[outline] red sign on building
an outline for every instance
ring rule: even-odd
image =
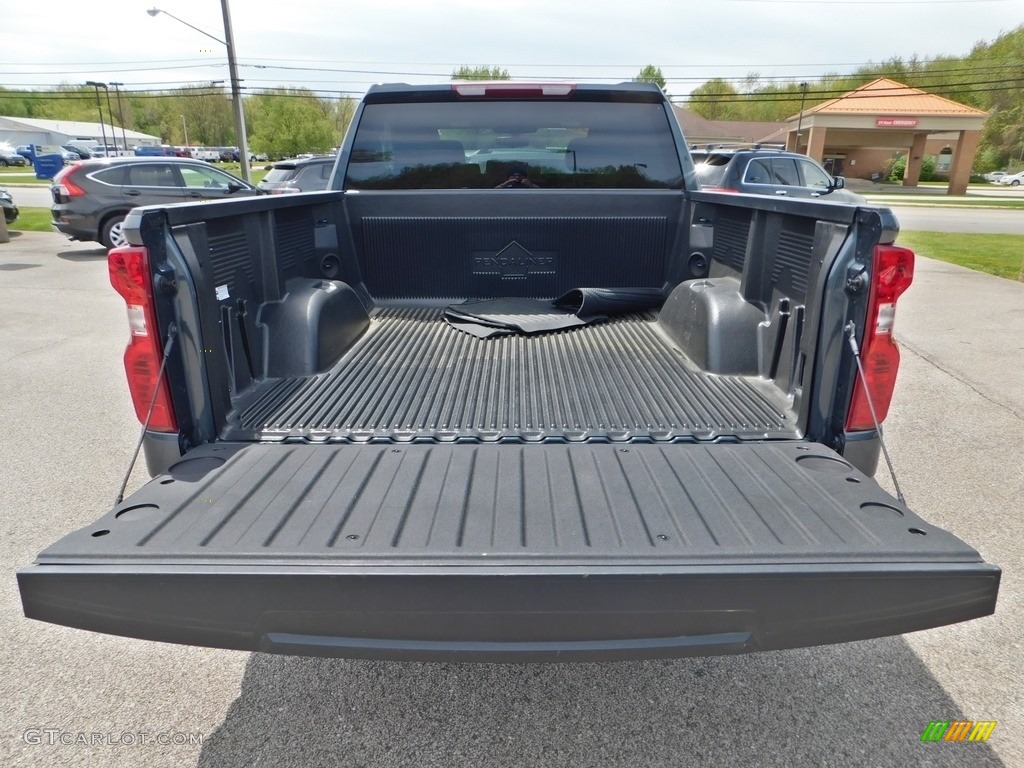
[[[876,120],[876,127],[885,128],[916,128],[919,122],[918,118],[906,117],[878,117]]]

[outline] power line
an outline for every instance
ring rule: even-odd
[[[1015,62],[994,66],[942,66],[939,59],[940,67],[932,63],[913,67],[913,71],[899,70],[895,71],[881,68],[845,75],[828,73],[814,77],[803,76],[804,79],[828,80],[833,79],[856,79],[869,75],[898,77],[905,80],[911,74],[915,80],[954,77],[958,75],[974,75],[989,71],[1002,72],[1015,67]],[[368,70],[313,67],[291,67],[267,65],[244,65],[259,69],[275,69],[329,74],[388,75],[403,77],[430,77],[448,79],[449,73],[385,70]],[[676,84],[699,83],[715,80],[730,82],[778,83],[795,84],[795,79],[785,76],[763,76],[755,73],[745,77],[665,77],[666,82]],[[605,81],[617,79],[609,76],[568,75],[564,76],[546,75],[529,78],[538,80]],[[135,85],[173,85],[182,81],[140,82]],[[198,68],[200,64],[193,67],[169,67],[135,71],[170,71],[176,69]],[[364,80],[358,79],[330,82],[343,82],[357,84],[377,82],[377,78]],[[328,82],[323,80],[291,80],[291,82],[312,83]],[[250,78],[251,81],[273,82],[272,78]],[[30,85],[45,87],[52,85],[35,83]],[[955,60],[947,60],[953,63],[963,63]],[[15,88],[5,92],[17,92]]]
[[[900,77],[906,85],[910,79],[922,87],[935,87],[948,85],[947,83],[931,84],[918,82],[923,79],[939,79],[967,75],[977,75],[989,72],[1003,72],[1016,69],[1016,66],[1008,65],[1001,67],[962,68],[908,73],[903,72],[870,71],[852,75],[837,76],[825,75],[810,79],[817,79],[822,81],[837,80],[856,80],[871,77]],[[765,83],[767,87],[786,85],[797,86],[796,81],[790,78],[757,76],[750,78],[665,78],[666,82],[675,83],[693,82],[704,83],[716,80],[731,84],[735,82],[756,84]],[[299,79],[288,82],[306,84],[335,83],[370,84],[379,81],[375,79],[362,79],[340,80],[333,78],[327,80]],[[155,85],[172,87],[188,85],[195,81],[177,80],[165,81],[139,81],[128,85],[135,86]],[[43,88],[62,87],[51,83],[21,83],[22,88],[36,87]],[[246,82],[280,82],[279,78],[246,78]],[[16,95],[25,91],[18,89],[0,89],[0,94]],[[586,78],[598,81],[614,81],[614,76],[605,78]],[[578,81],[585,78],[574,78],[570,76],[559,80],[568,81]],[[807,91],[813,94],[833,92],[832,91]],[[950,86],[968,84],[951,82]],[[551,78],[537,77],[530,79],[542,80]]]
[[[413,66],[454,67],[465,66],[465,61],[446,62],[442,61],[423,62],[413,61],[361,60],[347,60],[277,57],[253,57],[239,56],[237,61],[251,63],[274,62],[372,65],[380,66],[408,67]],[[93,66],[106,64],[120,66],[127,64],[154,64],[210,61],[205,57],[190,57],[179,59],[99,61],[46,61],[36,62],[14,61],[0,61],[0,66],[48,66],[63,68],[73,65]],[[587,68],[620,69],[642,68],[652,62],[634,63],[622,62],[598,63],[532,62],[501,62],[500,67],[563,68],[583,69]],[[755,65],[766,68],[803,67],[851,67],[870,66],[879,63],[872,61],[854,62],[767,62]],[[707,68],[707,63],[691,63],[658,64],[661,69],[684,69]],[[751,69],[751,64],[715,64],[715,69],[730,68]],[[998,57],[981,57],[975,61],[1000,61]],[[815,0],[815,2],[839,2],[842,0]],[[945,0],[949,2],[963,2],[966,0]],[[780,0],[760,0],[768,2],[777,2]],[[931,4],[940,0],[926,0]],[[940,59],[930,59],[922,61],[935,61]]]
[[[872,5],[876,4],[893,5],[924,5],[947,4],[961,4],[966,5],[984,3],[1007,2],[1011,0],[719,0],[723,2],[728,2],[758,4],[822,5]]]
[[[1015,80],[1020,83],[1021,78],[975,79],[964,82],[952,82],[930,83],[922,81],[968,75],[984,77],[985,73],[1017,69],[1014,62],[1000,66],[957,66],[929,71],[901,72],[867,71],[854,75],[825,75],[817,78],[824,83],[831,81],[848,82],[887,75],[898,76],[908,84],[952,93],[968,89],[980,92],[1011,89]],[[755,102],[794,101],[797,95],[793,90],[779,89],[775,84],[780,78],[751,77],[737,79],[755,86],[767,79],[768,85],[748,92],[714,93],[670,97],[676,100],[684,99],[693,103],[715,103],[731,101]],[[204,83],[186,83],[182,80],[128,84],[129,90],[121,91],[127,95],[150,97],[149,91],[138,90],[138,86],[149,85],[177,86],[173,92],[202,91],[224,92]],[[45,93],[9,89],[0,91],[0,96],[43,100],[76,99],[91,99],[91,93],[75,91],[60,91]],[[806,95],[820,101],[840,96],[849,91],[849,86],[806,90]],[[870,93],[852,98],[865,98],[883,95],[907,96],[903,85],[892,88],[874,88]],[[311,85],[370,84],[371,80],[332,80],[303,80],[299,82]],[[383,74],[381,70],[326,70],[314,68],[294,68],[302,71],[317,72],[345,72]],[[328,88],[314,88],[310,91],[334,94],[358,95],[362,91]],[[249,78],[248,82],[278,82],[273,78]],[[982,85],[1004,85],[1003,89],[980,89]],[[424,73],[409,73],[389,72],[387,74],[428,76]],[[785,79],[783,84],[796,87],[795,81]],[[684,78],[665,78],[672,82],[680,82]],[[251,94],[257,90],[245,85],[245,89]],[[728,83],[725,78],[711,78]],[[615,78],[599,78],[610,81]],[[155,94],[160,97],[166,94]]]
[[[668,97],[673,104],[742,104],[791,103],[797,101],[797,97],[780,94],[763,95],[755,94],[739,95],[723,94],[702,96],[695,98],[684,96]],[[283,92],[273,89],[249,90],[247,95],[251,97],[267,96],[287,98],[347,98],[361,96],[364,91],[326,89],[308,89],[305,93]],[[52,95],[32,94],[25,94],[21,98],[28,101],[91,101],[91,97],[85,94],[56,94]],[[177,96],[188,96],[176,90],[162,92],[122,91],[122,94],[140,100],[173,98]],[[995,87],[972,88],[972,93],[1020,92],[1020,86],[1009,84]],[[227,94],[216,92],[193,94],[228,98]],[[871,93],[863,96],[849,96],[848,99],[871,98]],[[832,98],[840,97],[845,92],[837,92]],[[904,93],[902,97],[920,95]],[[894,93],[889,97],[897,97]]]

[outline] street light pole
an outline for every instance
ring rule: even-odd
[[[240,83],[237,73],[237,65],[231,23],[228,0],[221,0],[222,14],[224,23],[226,40],[222,40],[207,32],[183,20],[164,10],[155,7],[147,10],[147,14],[154,17],[162,13],[225,46],[227,50],[236,135],[236,139],[239,144],[241,175],[245,181],[250,182],[251,177],[248,159],[248,150]]]
[[[85,86],[93,86],[95,89],[98,111],[100,120],[101,134],[103,139],[104,157],[106,156],[106,146],[105,129],[103,121],[101,102],[99,94],[99,88],[102,87],[107,90],[107,84],[94,81],[87,81]]]
[[[180,116],[182,121],[184,137],[186,152],[187,150],[191,156],[191,151],[189,147],[185,117],[182,113]]]
[[[127,144],[125,124],[120,93],[118,86],[122,86],[124,83],[116,82],[112,82],[108,84],[114,87],[119,110],[119,120],[122,126],[122,138],[125,149],[127,150]]]

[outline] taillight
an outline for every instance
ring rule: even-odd
[[[54,185],[58,193],[62,196],[67,198],[71,198],[85,195],[86,191],[74,182],[73,177],[78,171],[83,170],[81,166],[72,166],[63,170],[57,174],[54,179]]]
[[[865,331],[861,346],[861,360],[867,383],[867,391],[858,375],[854,388],[846,425],[848,431],[872,430],[875,425],[868,402],[869,392],[879,424],[886,418],[894,389],[900,358],[898,347],[892,337],[897,298],[912,284],[914,268],[914,253],[908,249],[892,245],[877,245],[874,250],[874,261]]]
[[[130,339],[124,355],[124,361],[129,387],[137,417],[144,424],[156,389],[157,393],[148,429],[159,432],[174,433],[178,430],[166,381],[158,378],[163,356],[156,320],[147,248],[143,247],[125,246],[110,250],[108,257],[108,268],[112,286],[126,301],[130,331]]]

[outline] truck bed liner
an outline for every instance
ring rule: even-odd
[[[626,563],[905,562],[945,559],[976,560],[978,554],[949,534],[926,524],[834,453],[816,444],[612,445],[264,445],[220,443],[197,448],[93,526],[66,537],[41,555],[41,560],[75,561],[116,555],[124,562],[149,562],[181,557],[193,561],[303,562],[416,564],[471,562],[475,564]]]
[[[708,375],[689,362],[659,330],[654,314],[628,316],[585,328],[530,337],[518,336],[481,340],[447,326],[437,308],[387,308],[374,311],[370,329],[328,374],[271,380],[247,397],[236,411],[223,437],[230,440],[264,440],[287,439],[362,441],[373,439],[454,441],[545,440],[670,440],[728,437],[761,439],[798,437],[795,417],[781,392],[771,382],[754,377]]]

